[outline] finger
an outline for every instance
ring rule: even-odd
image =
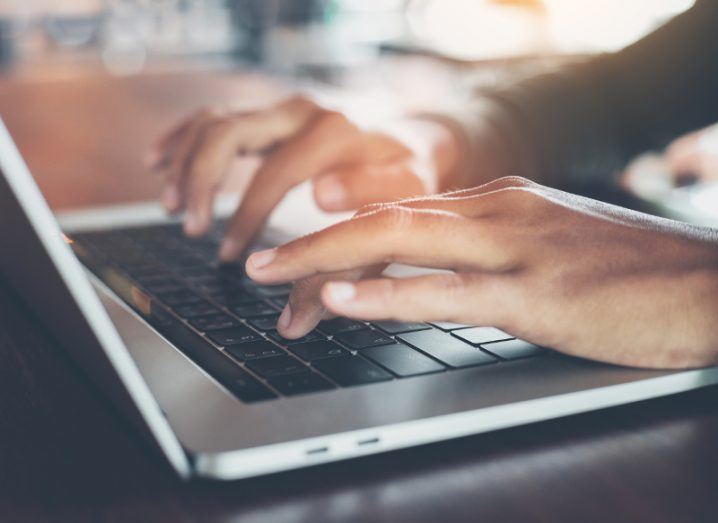
[[[314,118],[327,111],[305,97],[293,97],[270,108],[249,113],[238,113],[231,116],[236,123],[233,128],[236,138],[238,153],[247,154],[262,153],[288,140],[304,129]]]
[[[201,114],[201,111],[183,119],[161,135],[150,147],[145,157],[145,163],[149,168],[157,169],[161,167],[166,163],[169,153],[180,137]]]
[[[363,164],[355,165],[322,176],[316,179],[314,186],[314,196],[319,207],[327,211],[342,211],[354,209],[370,204],[390,200],[397,200],[427,193],[423,182],[409,166],[405,161],[388,164]]]
[[[222,135],[226,138],[217,149],[228,150],[228,142],[233,142],[234,152],[249,154],[263,151],[292,136],[307,124],[320,109],[316,104],[304,98],[294,97],[272,108],[251,113],[229,113],[221,116],[214,110],[204,110],[193,118],[176,137],[171,151],[167,176],[167,182],[163,200],[170,211],[178,211],[184,207],[188,191],[188,178],[191,172],[191,162],[199,145],[208,143],[207,134],[212,134],[212,130],[218,127],[229,130]],[[203,230],[202,217],[206,218],[206,204],[211,183],[205,184],[200,183],[200,192],[197,204],[205,213],[199,215],[197,227],[189,227],[193,230]],[[220,175],[213,178],[215,182]]]
[[[685,150],[676,150],[671,154],[667,156],[668,163],[670,171],[676,176],[691,174],[692,175],[698,175],[702,161],[702,153],[696,149],[687,149]]]
[[[370,267],[366,269],[316,276],[295,282],[288,301],[281,315],[277,325],[278,330],[282,336],[291,339],[302,337],[315,328],[319,322],[326,317],[327,313],[326,309],[322,303],[320,296],[321,290],[325,283],[332,280],[355,281],[362,278],[379,276],[387,266],[382,264]]]
[[[291,188],[302,182],[328,170],[335,169],[344,162],[356,161],[359,152],[357,135],[359,131],[340,114],[325,112],[304,130],[271,154],[257,172],[247,190],[239,207],[230,221],[220,252],[220,259],[229,261],[237,258],[262,226],[271,212]]]
[[[452,273],[427,275],[402,279],[385,278],[355,282],[329,282],[322,288],[321,297],[326,307],[335,314],[363,320],[381,320],[390,319],[415,322],[434,321],[446,321],[475,325],[489,325],[509,330],[513,329],[512,318],[520,318],[525,311],[527,301],[520,296],[520,286],[513,283],[513,276],[479,273]]]
[[[186,200],[184,178],[186,164],[201,140],[203,127],[212,117],[206,112],[200,117],[196,118],[179,137],[169,157],[165,175],[165,187],[162,196],[163,203],[169,212],[178,212],[184,208]]]
[[[197,236],[203,234],[209,229],[212,220],[214,199],[216,193],[229,170],[238,148],[241,144],[241,136],[236,127],[245,125],[241,120],[225,120],[211,125],[206,125],[201,138],[196,146],[186,169],[187,173],[185,177],[183,189],[185,196],[187,212],[185,223],[185,233],[191,236]]]
[[[274,249],[258,252],[249,257],[246,264],[247,273],[254,279],[263,283],[275,283],[291,281],[321,273],[349,270],[379,263],[402,263],[443,269],[478,268],[489,270],[509,270],[514,264],[514,255],[506,244],[498,239],[489,226],[453,213],[406,208],[397,206],[342,222]]]

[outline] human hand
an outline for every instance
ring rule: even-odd
[[[312,329],[327,309],[334,314],[365,320],[435,321],[444,320],[465,324],[495,326],[526,340],[570,354],[611,363],[641,367],[676,368],[718,364],[718,233],[714,230],[661,219],[544,187],[520,178],[503,178],[471,190],[366,207],[353,218],[274,249],[253,254],[246,262],[247,274],[262,285],[298,281],[277,326],[283,336],[294,339]],[[454,272],[397,279],[374,277],[353,282],[369,273],[376,276],[386,264],[394,262],[449,270]]]
[[[435,190],[453,168],[452,132],[431,120],[407,120],[399,134],[411,133],[411,143],[386,133],[364,131],[339,112],[326,109],[305,98],[297,97],[265,110],[241,113],[205,110],[185,120],[160,139],[150,152],[149,161],[152,167],[165,173],[165,186],[162,199],[169,212],[186,211],[185,232],[195,237],[206,232],[211,224],[214,197],[236,156],[259,155],[262,161],[229,225],[219,256],[225,262],[236,259],[259,230],[272,210],[291,188],[306,180],[314,180],[314,196],[319,206],[328,211],[352,210],[370,203],[424,194]]]

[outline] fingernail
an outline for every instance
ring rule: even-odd
[[[291,307],[288,303],[283,310],[277,322],[277,327],[283,330],[288,329],[291,323],[292,317]]]
[[[162,196],[163,204],[167,210],[173,211],[179,207],[179,191],[176,186],[172,185],[168,185],[164,190]]]
[[[326,285],[326,291],[330,300],[335,303],[345,303],[353,300],[356,296],[356,288],[354,284],[346,282],[331,282]]]
[[[260,269],[270,264],[276,257],[276,249],[266,249],[268,250],[259,251],[252,254],[248,259],[249,264],[251,264],[254,269]]]
[[[194,212],[189,212],[186,217],[185,222],[184,228],[186,233],[190,235],[197,234],[200,229],[200,223],[199,216]]]
[[[329,207],[335,207],[343,204],[346,200],[347,194],[343,184],[333,177],[328,177],[319,182],[318,195],[321,203]]]

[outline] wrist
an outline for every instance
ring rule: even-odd
[[[416,174],[423,180],[427,194],[441,192],[453,187],[463,187],[467,186],[457,180],[457,175],[460,171],[459,166],[462,162],[460,142],[454,132],[442,121],[429,117],[418,116],[396,120],[383,124],[381,130],[391,136],[411,151],[412,156],[421,167]]]
[[[529,140],[525,137],[521,127],[508,109],[501,104],[489,98],[480,98],[447,113],[431,114],[422,114],[421,119],[434,122],[444,129],[446,143],[451,143],[454,161],[451,169],[444,171],[442,190],[475,186],[483,184],[500,177],[513,175],[526,177],[541,183],[543,182],[535,152]]]
[[[443,121],[428,117],[420,117],[412,120],[412,126],[422,137],[425,148],[428,163],[435,174],[436,182],[435,192],[441,192],[455,188],[462,188],[471,186],[470,181],[462,178],[463,166],[466,160],[458,133]]]

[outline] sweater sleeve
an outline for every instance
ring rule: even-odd
[[[526,175],[548,184],[556,184],[568,179],[592,179],[609,176],[619,170],[635,154],[650,149],[663,147],[674,137],[718,120],[718,30],[718,1],[698,0],[693,7],[634,44],[617,53],[607,54],[555,71],[481,93],[459,110],[450,111],[447,115],[460,129],[471,161],[481,147],[479,128],[485,129],[487,116],[502,137],[511,158],[507,164],[519,172],[501,173]]]

